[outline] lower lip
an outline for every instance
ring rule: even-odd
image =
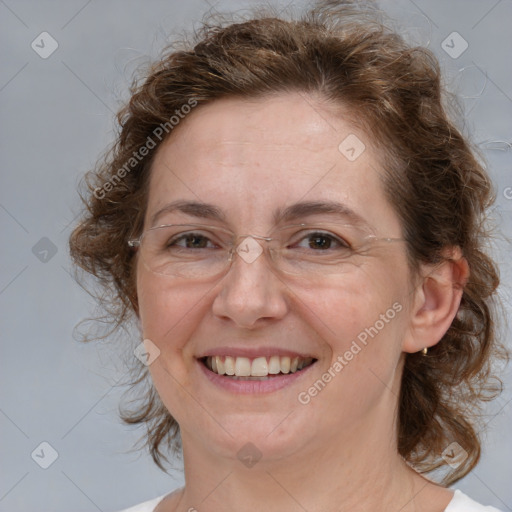
[[[270,393],[281,389],[292,384],[309,372],[316,362],[301,370],[294,373],[272,376],[265,380],[235,380],[229,377],[219,375],[211,371],[200,361],[195,360],[204,374],[213,384],[233,393],[242,394],[251,394]]]

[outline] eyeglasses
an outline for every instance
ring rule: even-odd
[[[219,276],[226,272],[237,255],[248,264],[257,260],[268,247],[270,259],[276,270],[285,274],[306,276],[310,277],[345,273],[356,265],[360,265],[365,257],[370,256],[377,243],[385,244],[404,241],[400,238],[379,238],[372,234],[363,233],[360,229],[348,224],[326,223],[310,225],[301,223],[277,228],[269,236],[247,235],[237,235],[226,228],[197,224],[183,224],[161,225],[148,229],[138,238],[127,241],[130,247],[140,249],[140,257],[147,268],[157,274],[196,280]]]

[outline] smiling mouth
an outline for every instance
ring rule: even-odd
[[[273,355],[269,357],[258,357],[254,358],[225,356],[209,356],[199,359],[209,370],[218,375],[228,377],[234,380],[263,380],[288,374],[297,373],[314,364],[317,360],[313,358],[294,357]]]

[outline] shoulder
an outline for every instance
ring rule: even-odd
[[[484,506],[478,503],[471,499],[459,490],[455,490],[454,496],[448,506],[445,510],[445,512],[500,512],[499,510],[493,507],[489,506]]]
[[[120,511],[118,512],[153,512],[158,504],[162,501],[165,496],[161,496],[150,500]]]

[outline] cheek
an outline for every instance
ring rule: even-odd
[[[329,285],[321,289],[317,287],[297,293],[304,305],[301,315],[305,320],[318,334],[331,353],[331,365],[341,355],[351,368],[379,369],[388,367],[391,371],[400,356],[402,332],[405,324],[405,276],[403,272],[399,273],[376,267],[372,269],[368,266],[346,275],[337,277]]]
[[[137,275],[137,288],[140,312],[140,319],[143,337],[152,341],[160,351],[159,355],[149,367],[152,380],[161,399],[178,423],[186,416],[181,404],[190,403],[190,393],[186,391],[191,385],[190,381],[191,367],[194,363],[193,359],[187,356],[187,344],[202,317],[207,313],[205,288],[199,289],[189,284],[180,287],[177,283],[143,269]]]
[[[323,290],[320,299],[316,290],[302,296],[309,307],[301,311],[303,320],[321,337],[322,343],[326,349],[327,357],[322,366],[320,379],[324,384],[312,381],[304,388],[302,397],[309,400],[315,414],[329,419],[328,423],[333,428],[354,425],[381,403],[390,404],[398,394],[401,347],[400,339],[404,323],[405,308],[396,287],[390,284],[376,292],[374,282],[364,282],[359,279],[352,280],[346,279],[343,286],[336,289]]]
[[[197,326],[199,316],[204,315],[208,297],[208,288],[196,286],[186,283],[181,284],[171,278],[155,275],[144,268],[137,274],[137,289],[139,304],[139,313],[143,336],[150,339],[164,352],[172,352],[181,351],[186,344],[192,332]]]

